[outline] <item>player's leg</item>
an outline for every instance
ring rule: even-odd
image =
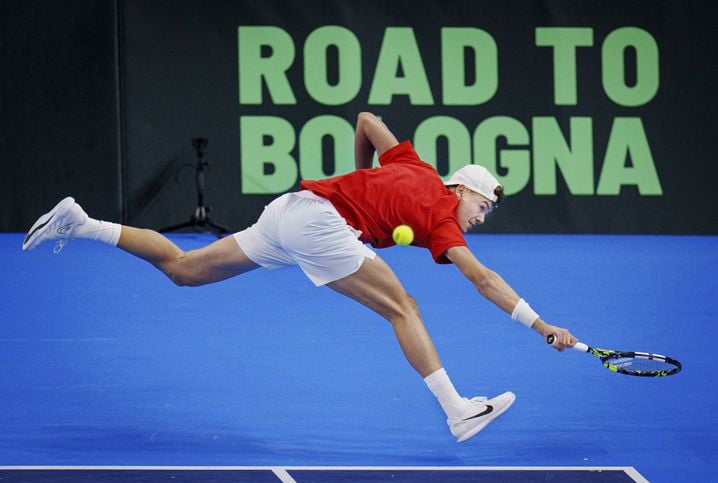
[[[366,258],[357,271],[341,279],[327,284],[330,288],[349,297],[373,310],[391,322],[402,350],[410,363],[422,376],[430,389],[438,399],[448,418],[447,422],[453,435],[461,442],[465,441],[476,434],[497,417],[509,408],[515,399],[514,393],[506,392],[490,400],[483,397],[468,399],[460,397],[442,366],[437,352],[425,327],[415,300],[409,296],[392,270],[380,257],[376,256],[373,260]]]
[[[357,272],[326,285],[332,289],[349,297],[373,310],[391,323],[401,347],[408,361],[422,377],[427,377],[442,367],[438,354],[422,320],[416,301],[406,292],[403,286],[389,266],[378,255],[373,260],[365,259]]]
[[[48,241],[56,242],[55,253],[59,252],[68,241],[74,239],[90,239],[116,246],[154,265],[178,285],[200,285],[216,282],[240,274],[258,267],[244,252],[233,237],[227,237],[198,250],[184,252],[170,240],[159,233],[151,230],[134,228],[90,218],[73,198],[68,197],[59,202],[55,207],[36,221],[29,231],[23,242],[23,250],[31,250]]]
[[[218,240],[202,248],[185,252],[167,238],[159,233],[152,230],[123,226],[117,246],[122,249],[152,264],[170,278],[175,284],[183,286],[198,286],[216,282],[236,276],[259,267],[242,250],[233,236],[229,236]]]
[[[356,238],[360,234],[350,227],[329,201],[307,192],[290,195],[275,235],[288,255],[316,285],[327,285],[334,290],[347,296],[372,309],[391,323],[401,347],[408,361],[425,380],[448,414],[458,414],[468,404],[458,394],[443,370],[436,350],[425,328],[415,301],[408,294],[390,267],[372,251]]]

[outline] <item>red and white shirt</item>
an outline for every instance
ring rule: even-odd
[[[421,160],[409,141],[404,141],[383,153],[379,159],[380,167],[355,171],[344,175],[317,181],[301,181],[300,187],[330,200],[340,214],[351,227],[362,232],[359,238],[362,242],[369,243],[376,248],[385,248],[395,244],[392,238],[393,229],[400,224],[407,224],[415,231],[412,245],[429,249],[436,263],[450,263],[444,252],[453,246],[467,246],[455,212],[459,201],[454,193],[445,187],[436,170],[429,164]]]

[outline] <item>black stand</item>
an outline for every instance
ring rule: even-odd
[[[197,230],[214,233],[219,238],[231,232],[228,229],[211,221],[208,215],[211,208],[204,205],[204,170],[209,167],[209,162],[204,160],[204,150],[208,144],[207,138],[192,138],[192,144],[197,152],[198,161],[196,167],[196,185],[198,201],[193,215],[191,216],[190,221],[161,229],[160,232],[170,232],[190,227],[197,231]]]

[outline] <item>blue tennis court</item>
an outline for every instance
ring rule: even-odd
[[[1,234],[0,317],[4,331],[0,337],[0,478],[38,477],[34,481],[83,481],[97,481],[97,471],[108,481],[120,481],[131,471],[151,472],[162,481],[189,481],[193,471],[204,481],[381,481],[389,475],[396,481],[544,481],[549,473],[555,481],[712,481],[718,471],[717,392],[711,354],[717,334],[718,237],[702,236],[472,235],[467,239],[480,260],[501,274],[549,322],[565,326],[585,342],[600,347],[665,353],[683,361],[683,372],[668,378],[633,378],[610,373],[594,358],[574,352],[559,354],[477,294],[454,267],[434,265],[427,250],[397,247],[379,252],[395,270],[419,305],[447,370],[462,395],[493,395],[511,389],[518,396],[514,406],[475,438],[459,446],[449,434],[438,403],[403,358],[389,325],[370,311],[325,289],[317,289],[296,269],[257,272],[202,288],[177,288],[152,267],[114,248],[82,241],[70,243],[57,257],[48,245],[28,254],[21,251],[22,234]],[[185,250],[211,242],[209,235],[171,235]]]

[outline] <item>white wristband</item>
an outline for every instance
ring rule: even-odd
[[[511,315],[511,318],[518,321],[526,327],[530,328],[533,324],[539,317],[539,316],[530,306],[525,300],[521,298],[516,305]]]

